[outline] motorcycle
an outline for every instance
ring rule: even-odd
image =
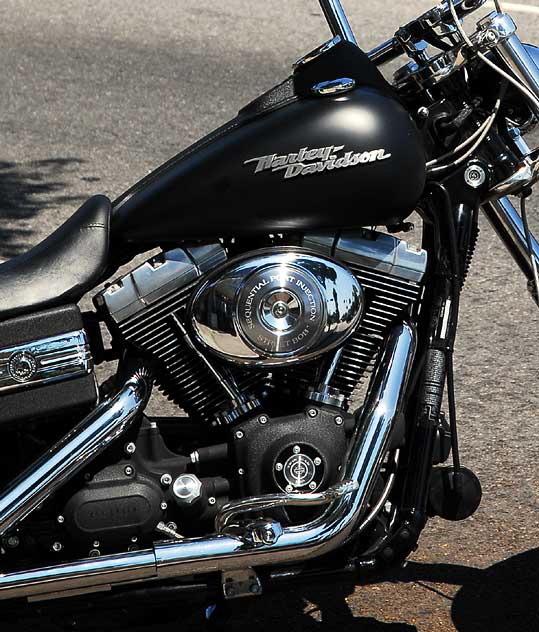
[[[530,149],[524,138],[539,121],[539,48],[520,42],[515,23],[498,3],[468,35],[462,20],[483,6],[486,0],[447,0],[402,27],[388,40],[366,54],[359,48],[339,0],[319,0],[334,37],[295,63],[290,77],[243,108],[236,117],[144,178],[113,202],[100,194],[89,199],[66,223],[30,251],[0,265],[0,449],[3,466],[0,483],[0,613],[58,600],[67,604],[80,597],[99,605],[104,593],[120,601],[201,596],[209,603],[224,604],[278,587],[341,573],[362,582],[406,563],[430,517],[456,521],[471,517],[481,502],[481,486],[477,476],[460,462],[453,367],[460,298],[477,243],[481,209],[526,277],[531,297],[539,304],[539,245],[529,228],[525,203],[539,177],[539,149]],[[171,400],[175,415],[152,418],[144,411],[154,388]],[[378,67],[402,58],[403,63],[388,83]],[[98,386],[95,367],[116,365],[114,376]],[[93,293],[94,310],[82,312],[78,302]],[[519,213],[508,196],[520,198]],[[151,251],[142,264],[132,260]],[[418,228],[408,220],[415,211]]]

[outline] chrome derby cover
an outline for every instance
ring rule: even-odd
[[[296,248],[284,247],[279,249],[255,251],[233,260],[210,276],[195,294],[191,304],[191,320],[196,339],[221,357],[244,365],[275,366],[310,360],[342,343],[354,330],[362,314],[364,306],[363,290],[354,275],[341,265],[330,259]]]

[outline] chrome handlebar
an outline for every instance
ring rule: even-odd
[[[431,9],[399,30],[402,33],[417,31],[424,25],[428,27],[438,22],[452,22],[452,17],[447,0]],[[398,36],[394,36],[371,50],[367,53],[371,61],[378,65],[382,65],[395,59],[405,53],[401,40]],[[463,18],[475,11],[485,4],[486,0],[454,0],[454,6],[459,18]]]
[[[339,36],[345,41],[357,44],[356,40],[345,13],[341,4],[340,0],[319,0],[322,10],[334,37]]]

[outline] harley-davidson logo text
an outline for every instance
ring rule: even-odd
[[[256,163],[254,174],[269,170],[273,172],[284,171],[284,178],[287,179],[317,173],[385,160],[392,156],[382,148],[363,152],[345,151],[345,145],[331,146],[311,149],[307,147],[301,148],[298,152],[285,155],[279,155],[275,154],[258,157],[247,160],[243,164]]]

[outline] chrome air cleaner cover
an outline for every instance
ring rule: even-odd
[[[310,360],[342,343],[354,330],[363,312],[364,302],[363,290],[353,274],[340,264],[328,258],[298,248],[284,247],[279,249],[254,251],[231,261],[210,275],[195,294],[190,307],[191,321],[196,339],[221,357],[242,365],[275,366]]]

